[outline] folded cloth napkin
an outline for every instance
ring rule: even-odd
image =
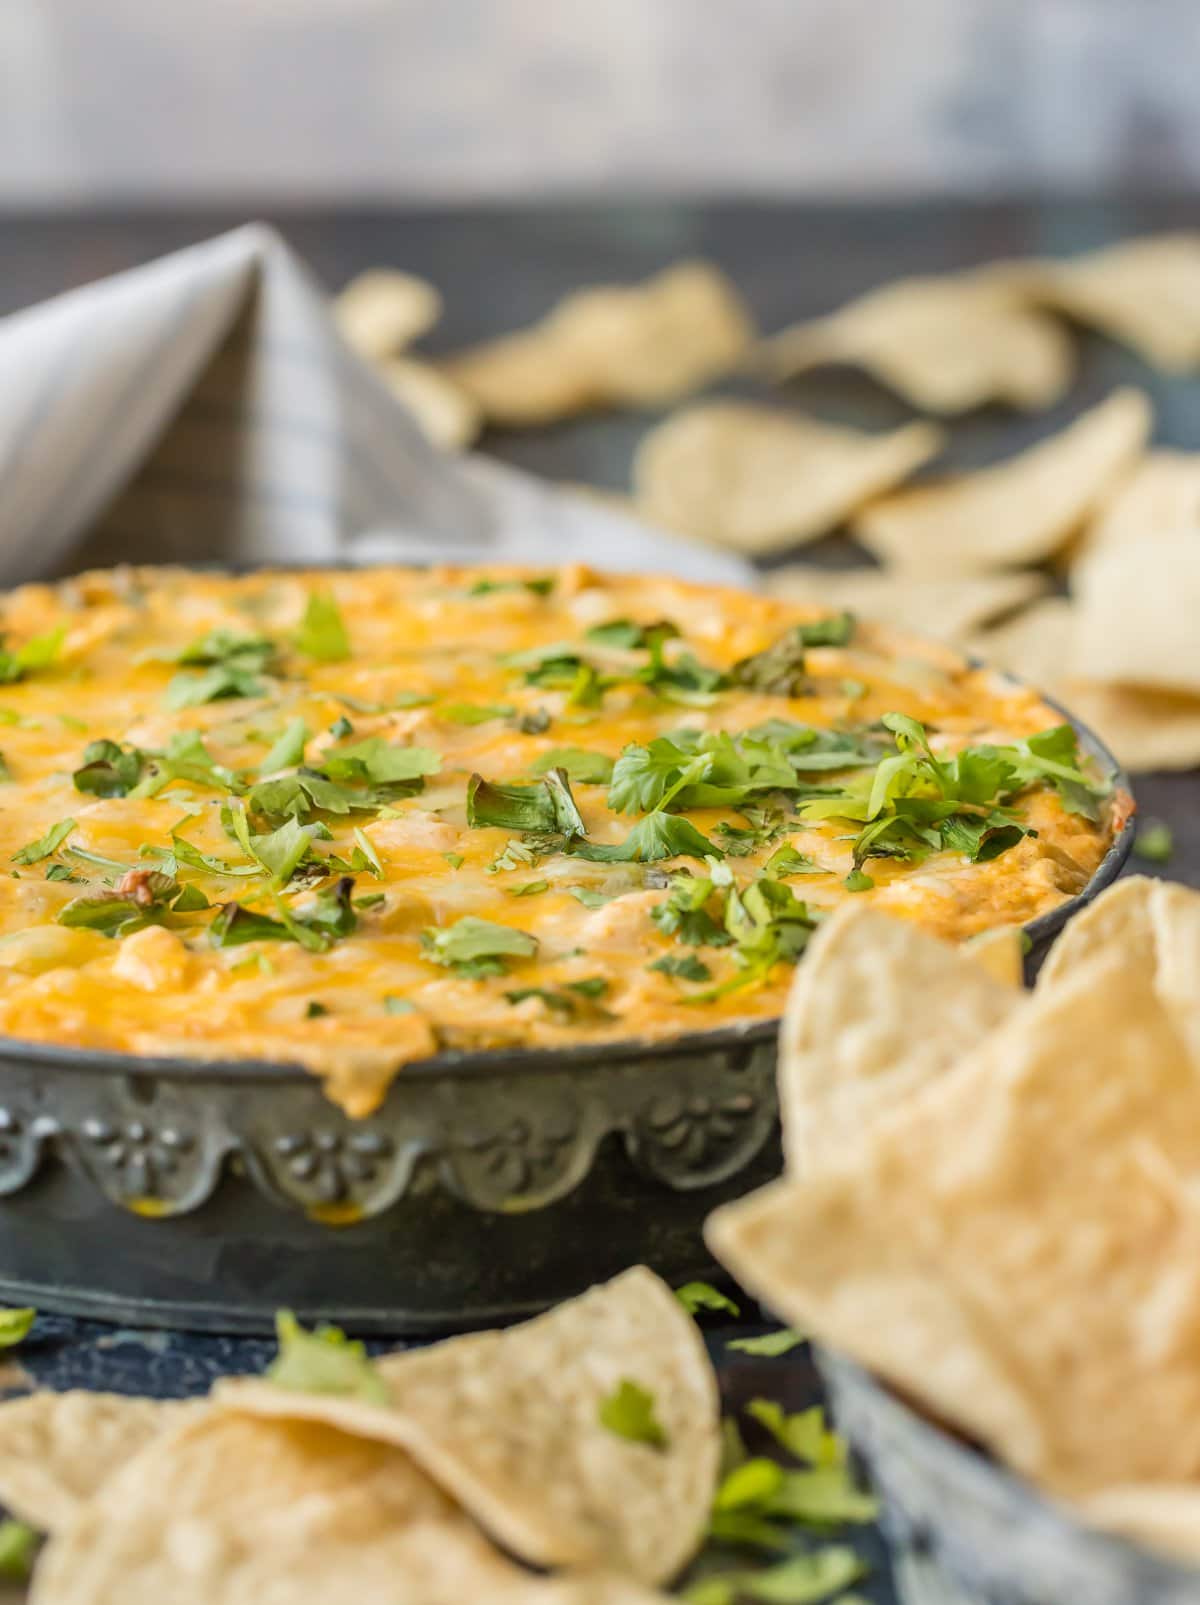
[[[255,223],[0,320],[0,584],[118,561],[272,563],[585,560],[601,567],[661,569],[695,577],[747,583],[753,572],[735,560],[689,545],[490,460],[450,458],[428,443],[402,405],[340,337],[319,284],[273,229]]]

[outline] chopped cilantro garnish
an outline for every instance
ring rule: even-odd
[[[532,767],[532,773],[540,776],[555,768],[562,768],[571,782],[583,784],[607,784],[611,778],[613,770],[613,760],[604,754],[577,747],[558,747],[550,750],[537,759]]]
[[[314,592],[309,596],[301,625],[296,638],[296,646],[304,654],[320,661],[329,662],[343,661],[350,656],[350,642],[343,618],[335,598],[328,592]]]
[[[437,708],[437,717],[444,721],[467,726],[472,726],[511,716],[515,711],[512,705],[487,705],[467,703],[448,703]]]
[[[484,577],[474,582],[465,594],[469,597],[476,598],[508,590],[523,589],[536,596],[545,597],[551,594],[555,586],[556,580],[554,574],[524,579],[501,581]]]
[[[693,954],[679,955],[668,954],[651,963],[649,969],[686,980],[701,982],[711,980],[711,970]]]
[[[310,952],[324,952],[340,939],[352,934],[358,922],[351,901],[353,880],[345,876],[332,887],[321,891],[302,909],[289,908],[280,898],[276,903],[278,920],[234,902],[223,905],[208,928],[213,947],[224,948],[262,940],[294,941]]]
[[[623,1378],[612,1393],[601,1401],[598,1412],[599,1423],[617,1436],[661,1450],[668,1447],[667,1434],[656,1416],[654,1395],[630,1378]]]
[[[516,897],[528,897],[542,894],[550,889],[550,883],[544,879],[538,879],[524,884],[520,886],[507,888],[509,895]]]
[[[175,711],[226,698],[254,697],[264,695],[267,688],[260,676],[273,672],[277,657],[275,643],[263,637],[243,636],[224,630],[215,630],[184,648],[173,660],[182,665],[201,667],[202,672],[177,674],[168,685],[164,699],[165,707]]]
[[[21,680],[34,671],[49,667],[58,659],[66,633],[65,628],[61,627],[34,637],[14,651],[0,645],[0,683],[11,684]]]
[[[263,759],[259,769],[260,776],[272,775],[281,770],[293,768],[303,762],[305,746],[309,737],[309,730],[303,718],[297,717],[290,720]],[[346,734],[352,729],[348,721],[338,721],[346,725]]]
[[[858,869],[854,869],[843,879],[843,885],[848,892],[857,893],[868,891],[874,889],[875,883],[871,876]]]
[[[789,844],[785,844],[777,849],[766,862],[763,868],[763,874],[775,879],[784,879],[801,874],[821,873],[820,867],[807,855],[798,851]]]
[[[414,1006],[411,1001],[405,998],[393,995],[386,995],[383,1000],[384,1013],[394,1016],[406,1015],[414,1012]]]
[[[14,1347],[23,1341],[31,1329],[37,1313],[33,1308],[0,1308],[0,1348]]]
[[[767,694],[793,697],[803,694],[807,688],[806,653],[811,647],[844,646],[852,639],[855,623],[851,615],[843,613],[813,624],[795,626],[766,650],[741,660],[732,669],[731,678],[735,684]]]
[[[472,775],[467,788],[467,824],[473,828],[495,826],[518,831],[560,835],[566,839],[585,835],[585,826],[571,793],[565,770],[551,769],[541,780],[529,785],[510,785],[488,782],[479,774]]]
[[[444,852],[442,856],[452,869],[458,870],[465,861],[463,855],[456,852]]]
[[[12,855],[12,862],[17,864],[32,865],[50,856],[61,846],[76,827],[76,821],[72,818],[65,818],[52,825],[44,836],[27,844]]]
[[[305,1018],[310,1019],[323,1017],[328,1015],[330,1011],[326,1005],[317,1000],[309,1000],[306,1006],[305,1013]]]
[[[275,1316],[279,1352],[265,1373],[266,1379],[278,1387],[293,1391],[353,1397],[374,1404],[387,1405],[390,1397],[386,1382],[367,1356],[364,1344],[348,1339],[338,1327],[320,1324],[314,1331],[306,1331],[290,1311],[282,1310]]]
[[[704,1281],[690,1281],[674,1291],[675,1295],[688,1312],[694,1315],[703,1310],[722,1312],[729,1314],[736,1318],[740,1313],[740,1307],[721,1291]]]
[[[38,1533],[31,1527],[20,1521],[9,1518],[0,1520],[0,1579],[9,1582],[26,1582],[31,1575],[39,1539]]]
[[[722,856],[721,850],[684,817],[655,810],[645,815],[633,828],[623,843],[611,845],[579,841],[570,844],[568,850],[575,856],[598,862],[654,862],[678,856],[689,856],[701,859]]]
[[[589,977],[565,983],[569,989],[588,999],[596,999],[606,994],[609,988],[609,981],[602,977]]]
[[[532,958],[538,950],[538,940],[528,933],[473,916],[464,916],[450,927],[427,929],[420,934],[424,956],[432,962],[450,967],[465,978],[476,979],[505,973],[509,958]]]
[[[622,894],[621,892],[605,893],[590,887],[579,885],[573,885],[566,888],[567,892],[589,910],[594,910],[604,906]]]
[[[758,1357],[779,1357],[788,1353],[805,1341],[804,1335],[792,1329],[783,1329],[750,1338],[731,1340],[725,1345],[732,1350]]]
[[[843,1545],[829,1545],[798,1554],[762,1570],[744,1569],[710,1574],[685,1589],[682,1596],[687,1605],[734,1605],[743,1600],[767,1601],[774,1605],[818,1605],[861,1577],[867,1568],[853,1549]]]
[[[1148,862],[1165,865],[1170,859],[1174,849],[1174,838],[1170,827],[1160,820],[1148,819],[1139,827],[1134,843],[1133,850],[1136,856]]]

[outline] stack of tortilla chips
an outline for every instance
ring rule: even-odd
[[[1200,960],[1200,894],[1173,884],[1132,877],[1108,891],[1066,927],[1031,993],[1001,979],[968,945],[958,950],[861,905],[849,905],[823,926],[798,973],[785,1024],[780,1074],[788,1169],[784,1180],[717,1212],[707,1224],[710,1246],[739,1279],[783,1316],[868,1367],[938,1419],[978,1442],[1093,1524],[1119,1531],[1193,1561],[1200,1560]]]

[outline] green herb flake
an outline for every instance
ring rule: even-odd
[[[385,1013],[392,1016],[403,1016],[415,1012],[415,1005],[408,999],[394,995],[386,995],[383,1000],[383,1008]]]
[[[460,868],[465,861],[464,856],[456,852],[443,852],[442,856],[452,869],[456,870]]]
[[[308,598],[304,615],[295,642],[299,652],[322,662],[339,662],[349,658],[351,651],[349,638],[343,618],[335,598],[329,592],[313,592]]]
[[[631,1379],[623,1378],[612,1393],[601,1402],[598,1411],[598,1419],[601,1425],[616,1436],[660,1450],[668,1448],[667,1436],[656,1416],[654,1395]]]
[[[726,1346],[731,1350],[762,1358],[773,1358],[785,1355],[804,1342],[805,1338],[803,1334],[793,1329],[783,1329],[750,1338],[730,1340]]]
[[[309,1000],[306,1006],[305,1013],[305,1019],[312,1019],[327,1016],[330,1012],[326,1005],[317,1000]]]
[[[265,1374],[268,1381],[285,1390],[356,1398],[372,1404],[387,1405],[390,1399],[387,1384],[369,1359],[361,1342],[349,1340],[339,1328],[325,1324],[307,1332],[290,1311],[282,1310],[275,1315],[279,1352]]]
[[[1134,854],[1145,861],[1156,864],[1165,864],[1169,862],[1174,850],[1174,838],[1170,827],[1160,820],[1149,818],[1143,822],[1137,832],[1133,847]]]
[[[12,862],[24,865],[32,865],[52,855],[64,843],[76,826],[76,821],[72,818],[66,818],[51,826],[43,837],[27,844],[12,855]]]
[[[428,928],[420,934],[423,956],[431,962],[453,968],[466,979],[477,979],[505,973],[510,959],[532,958],[538,950],[538,940],[528,933],[473,916],[465,916],[450,927]]]
[[[534,762],[531,773],[540,777],[552,769],[561,768],[572,783],[607,785],[612,777],[614,761],[605,754],[578,747],[556,747],[545,753]]]
[[[854,869],[843,879],[843,885],[848,892],[859,893],[874,889],[875,883],[871,876],[858,869]]]
[[[703,1310],[727,1313],[736,1318],[740,1315],[740,1307],[725,1294],[707,1282],[701,1281],[691,1281],[676,1289],[674,1294],[688,1313],[694,1315]]]
[[[451,703],[440,706],[437,710],[437,717],[443,721],[466,726],[473,726],[511,716],[515,711],[511,705],[488,705],[465,703]]]
[[[52,666],[59,658],[66,633],[65,627],[60,627],[32,638],[14,652],[0,645],[0,683],[14,683],[25,678],[31,673]]]
[[[520,886],[506,888],[508,895],[515,897],[526,897],[540,895],[550,889],[550,884],[545,878],[525,883]]]
[[[22,1522],[14,1519],[2,1519],[0,1523],[0,1578],[7,1582],[24,1583],[31,1577],[36,1553],[41,1537],[33,1528]]]
[[[668,954],[649,964],[648,969],[690,981],[703,982],[711,979],[711,970],[692,953],[680,956]]]
[[[289,721],[260,764],[259,774],[263,776],[271,775],[283,770],[292,768],[303,763],[305,746],[309,737],[309,730],[303,718],[297,717]],[[352,728],[347,721],[343,721],[347,726],[347,734]]]
[[[860,1557],[848,1546],[831,1545],[805,1551],[762,1570],[740,1570],[709,1575],[685,1589],[682,1596],[687,1605],[735,1605],[741,1601],[761,1602],[765,1605],[816,1605],[863,1577],[866,1567]]]
[[[9,1348],[20,1344],[26,1337],[31,1329],[37,1313],[33,1308],[9,1308],[0,1310],[0,1348]]]

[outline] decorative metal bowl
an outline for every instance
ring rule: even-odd
[[[776,1019],[649,1043],[631,1041],[555,1049],[446,1052],[403,1068],[376,1114],[353,1122],[324,1098],[318,1080],[298,1065],[151,1058],[0,1039],[0,1301],[129,1323],[236,1332],[266,1332],[280,1306],[373,1333],[429,1332],[503,1320],[536,1311],[639,1261],[678,1281],[713,1272],[699,1229],[712,1208],[771,1179],[781,1168],[775,1083]],[[1032,967],[1073,912],[1117,877],[1133,842],[1128,819],[1084,892],[1027,926]],[[1081,745],[1127,790],[1127,781],[1097,737],[1075,722]]]
[[[836,1420],[867,1464],[882,1505],[882,1526],[895,1549],[898,1581],[910,1605],[1134,1605],[1200,1605],[1200,1572],[1085,1526],[979,1450],[932,1423],[871,1376],[842,1357],[818,1349],[816,1358]]]

